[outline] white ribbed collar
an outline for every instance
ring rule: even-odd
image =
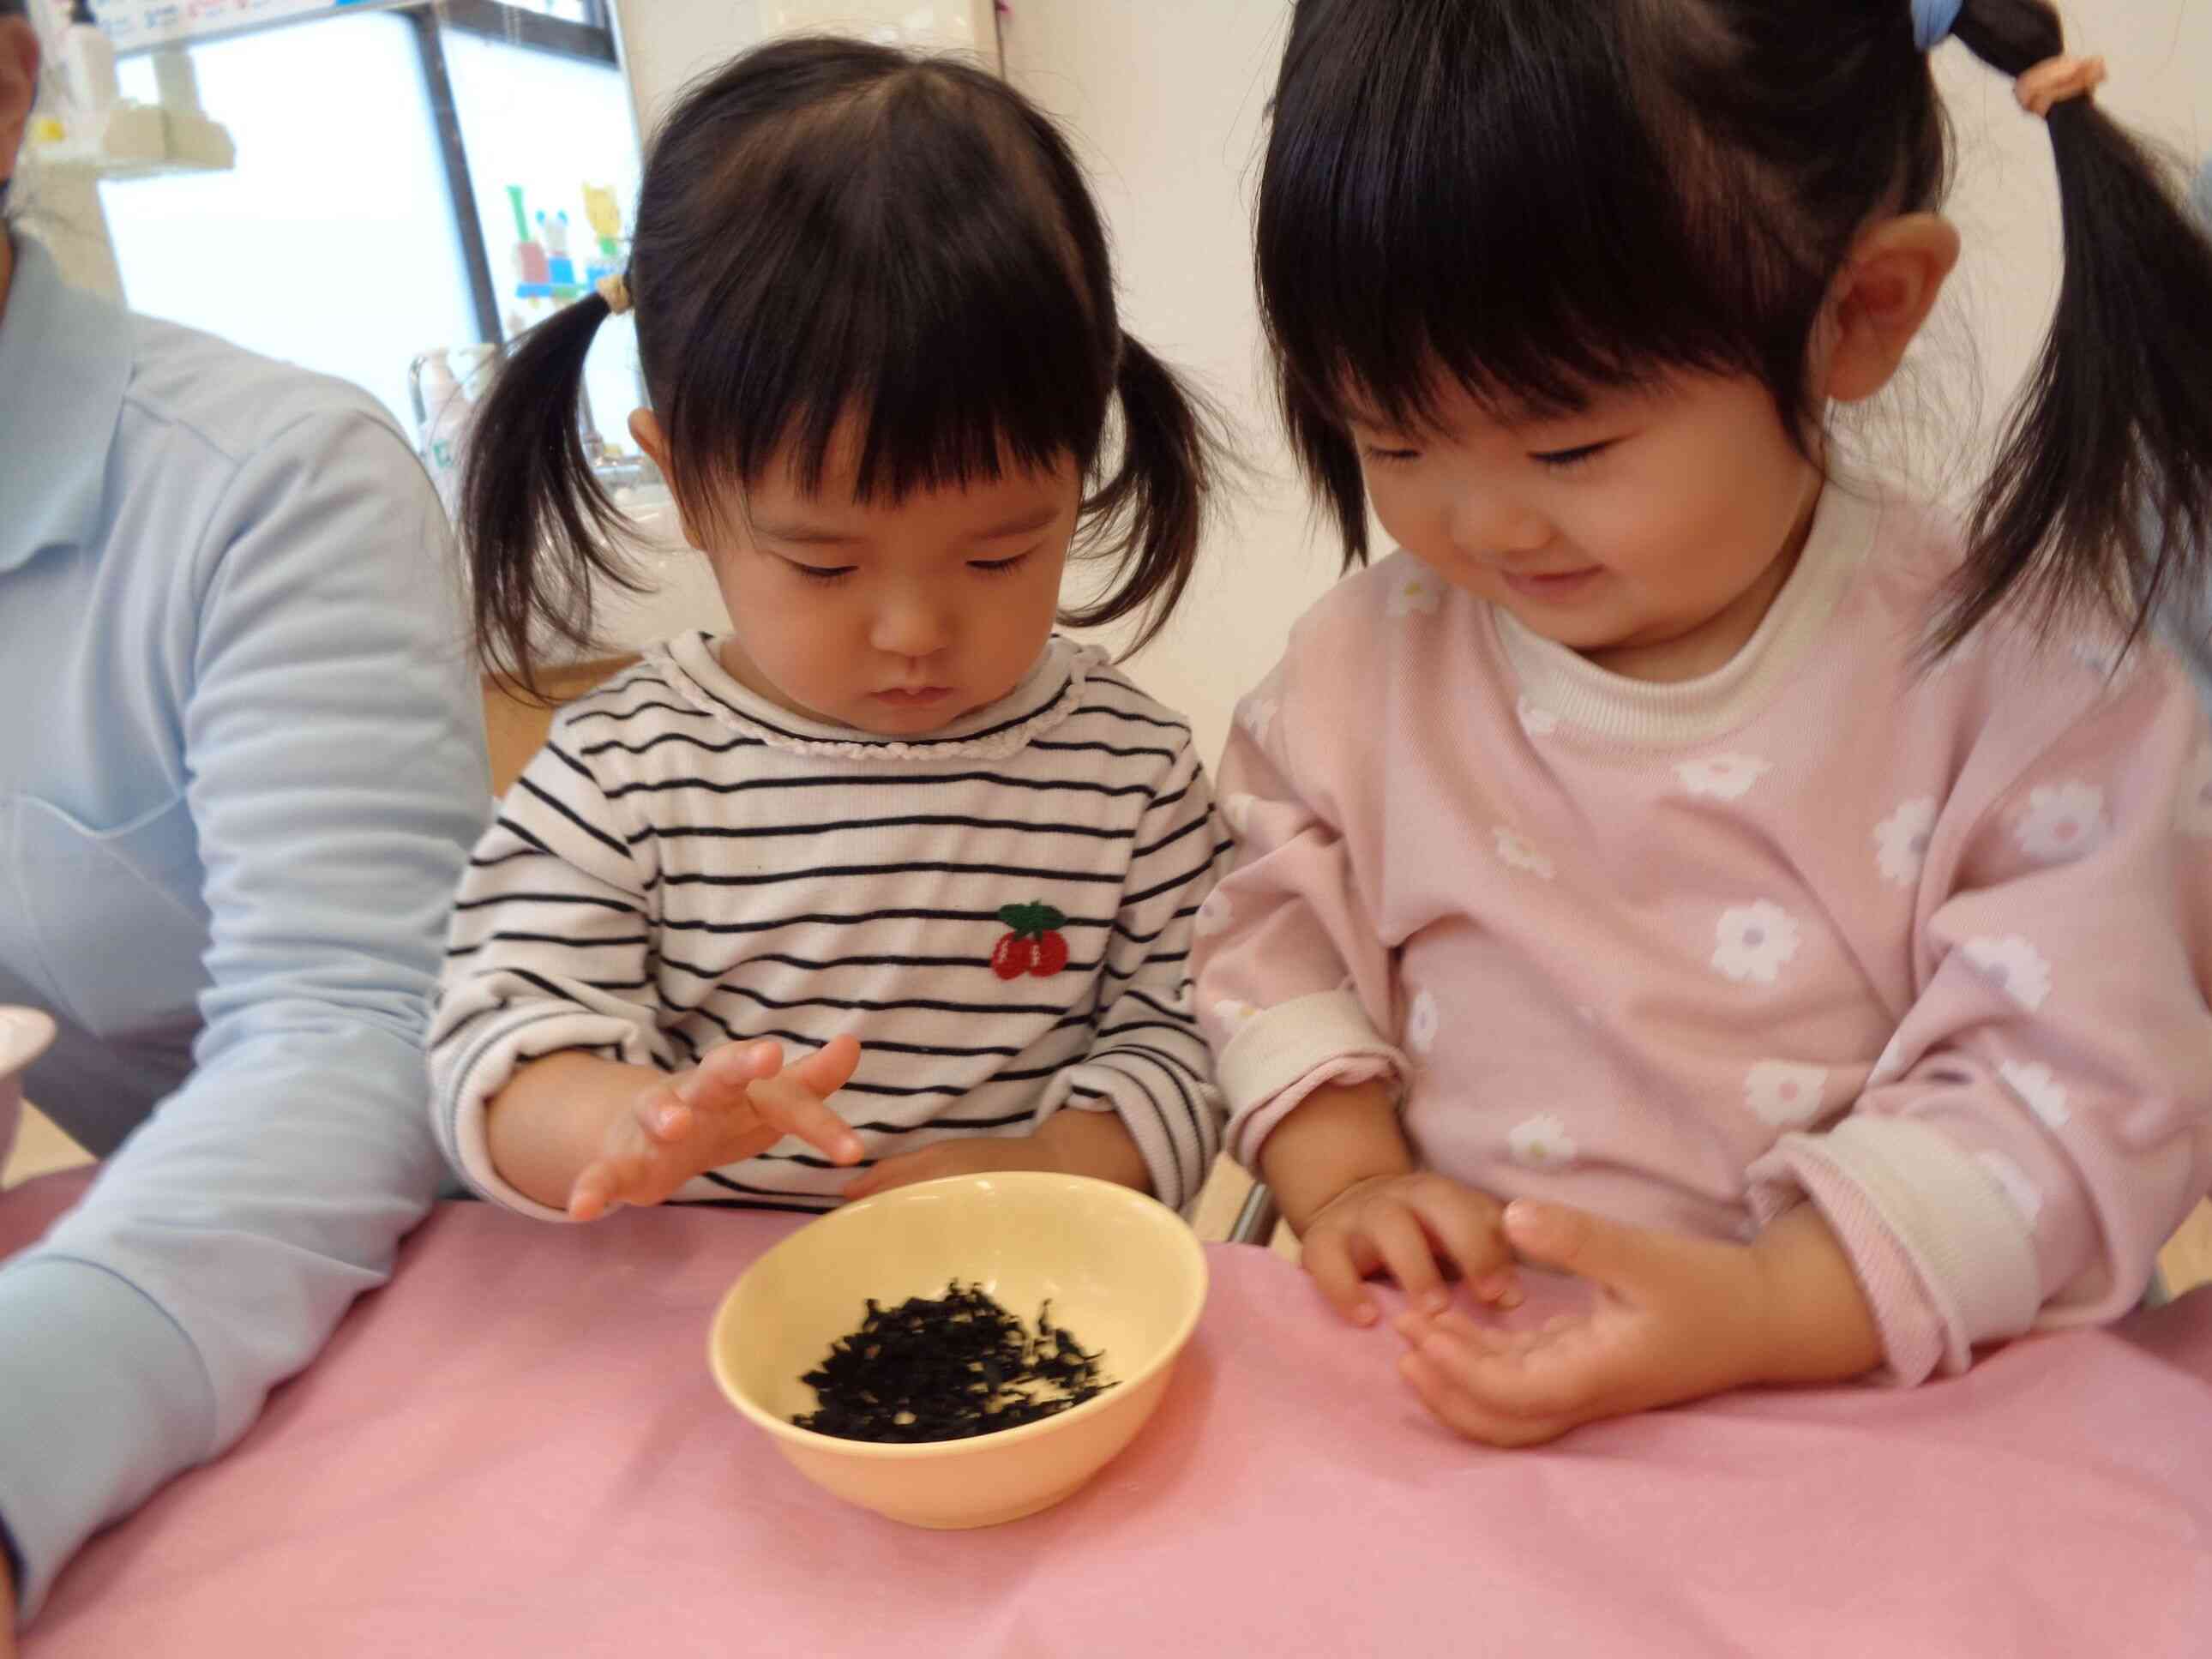
[[[1658,684],[1633,679],[1599,667],[1577,653],[1534,633],[1501,607],[1491,606],[1498,641],[1522,688],[1526,708],[1595,735],[1640,747],[1674,747],[1706,741],[1741,726],[1756,715],[1817,642],[1875,540],[1884,507],[1880,489],[1859,481],[1832,481],[1825,489],[1800,561],[1750,639],[1730,662],[1710,674],[1689,681]]]

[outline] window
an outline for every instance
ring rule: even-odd
[[[130,305],[364,386],[413,432],[409,364],[426,349],[496,341],[551,313],[563,292],[519,294],[511,185],[520,191],[532,228],[566,225],[579,276],[599,249],[584,191],[606,191],[624,216],[634,204],[639,161],[635,125],[601,0],[428,0],[356,15],[320,15],[191,46],[203,106],[229,129],[239,153],[234,171],[106,182],[101,195]],[[616,438],[637,397],[628,325],[609,328],[590,369],[592,397],[601,428]],[[125,95],[155,101],[152,58],[137,54],[122,64]]]

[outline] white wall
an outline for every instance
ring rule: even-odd
[[[1231,409],[1261,470],[1249,495],[1206,549],[1206,562],[1178,626],[1134,665],[1147,688],[1193,715],[1210,751],[1218,747],[1234,699],[1272,665],[1289,623],[1326,586],[1336,568],[1333,551],[1309,533],[1306,507],[1256,374],[1261,347],[1251,297],[1249,223],[1262,119],[1289,9],[1283,0],[1016,0],[1006,37],[1009,76],[1075,131],[1115,234],[1129,328],[1167,356],[1197,371]],[[1933,334],[1924,379],[1970,421],[1960,363],[1976,365],[1985,384],[1981,423],[1993,423],[2033,356],[2056,292],[2058,252],[2055,179],[2043,131],[2013,104],[2008,86],[1953,44],[1937,62],[1961,140],[1959,187],[1953,206],[1969,244],[1950,314]],[[2107,107],[2197,156],[2212,146],[2212,0],[2071,0],[2072,44],[2108,55],[2113,78],[2101,95]]]
[[[678,92],[686,82],[762,38],[756,0],[617,0],[612,9],[641,134],[649,136]]]
[[[1339,568],[1334,542],[1316,531],[1272,410],[1253,299],[1250,235],[1262,117],[1272,86],[1289,8],[1280,0],[1016,0],[1005,34],[1009,79],[1070,128],[1114,234],[1127,330],[1210,390],[1229,414],[1253,469],[1207,544],[1198,575],[1171,630],[1131,665],[1134,677],[1155,696],[1191,715],[1208,758],[1219,753],[1235,700],[1274,662],[1290,624],[1328,586]]]
[[[1936,71],[1957,131],[1958,168],[1949,213],[1961,229],[1966,248],[1948,307],[1933,337],[1936,362],[1971,349],[1984,382],[1978,424],[1984,437],[1994,428],[2040,346],[2057,289],[2062,259],[2057,185],[2049,144],[2041,123],[2019,111],[2009,84],[1954,42],[1939,50]],[[2191,171],[2212,148],[2212,0],[2061,0],[2072,50],[2106,55],[2112,78],[2096,95],[2106,110],[2189,158]]]
[[[688,81],[763,38],[783,33],[813,31],[850,33],[943,50],[975,50],[989,58],[996,57],[990,0],[615,0],[617,26],[642,131],[649,135],[674,96]]]

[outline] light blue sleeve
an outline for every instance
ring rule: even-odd
[[[0,1511],[23,1559],[19,1616],[27,1619],[68,1558],[95,1528],[125,1515],[172,1475],[225,1450],[254,1420],[270,1389],[308,1363],[356,1295],[384,1280],[401,1236],[424,1214],[442,1173],[428,1120],[422,1042],[453,891],[488,811],[481,698],[461,649],[438,501],[396,433],[360,413],[307,417],[240,468],[195,558],[198,628],[180,735],[211,922],[195,1072],[108,1163],[94,1189],[42,1245],[0,1272]]]

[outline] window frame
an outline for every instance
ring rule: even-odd
[[[432,116],[449,207],[469,283],[471,304],[481,342],[504,345],[506,331],[497,278],[483,233],[444,46],[447,31],[513,47],[621,70],[610,0],[580,0],[589,21],[577,22],[501,0],[369,0],[336,15],[349,15],[369,10],[389,12],[410,25]],[[269,29],[313,27],[328,16],[277,20],[207,36],[210,41]],[[195,40],[134,47],[130,56],[190,50]]]
[[[592,23],[579,23],[494,0],[411,0],[392,9],[410,24],[434,120],[454,226],[468,277],[479,337],[485,344],[506,343],[504,317],[489,246],[485,240],[444,47],[444,33],[449,30],[514,47],[619,69],[620,62],[605,0],[586,0]]]

